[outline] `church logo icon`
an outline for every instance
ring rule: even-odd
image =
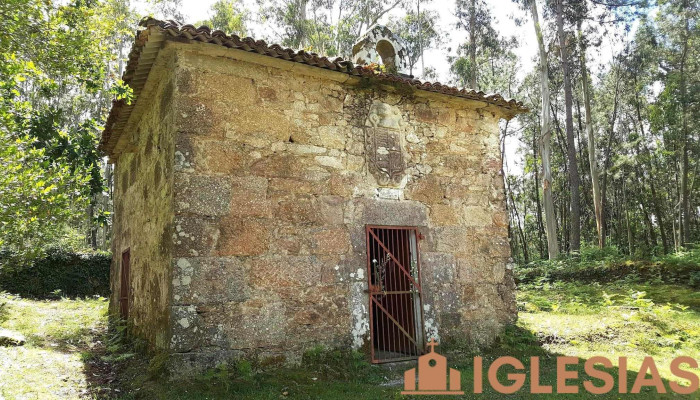
[[[413,368],[404,372],[404,390],[400,394],[407,395],[461,395],[465,393],[461,389],[461,375],[458,370],[449,368],[449,387],[448,384],[448,370],[446,357],[439,354],[434,351],[434,347],[438,345],[432,338],[431,341],[427,344],[430,348],[430,352],[419,357],[417,368]],[[418,377],[417,388],[416,387],[416,377]]]

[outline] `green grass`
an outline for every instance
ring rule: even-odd
[[[313,349],[305,355],[306,368],[285,368],[267,372],[245,361],[216,369],[187,380],[154,377],[159,359],[150,363],[147,357],[138,355],[117,336],[106,332],[106,301],[102,299],[38,301],[0,294],[0,326],[21,332],[28,338],[24,347],[0,347],[0,399],[72,399],[76,398],[161,399],[390,399],[408,398],[400,395],[404,365],[392,370],[369,364],[363,354]],[[581,398],[625,399],[700,398],[700,393],[686,397],[670,394],[661,395],[649,387],[638,395],[618,395],[615,388],[609,395],[595,397],[584,392],[574,395],[529,395],[529,376],[523,388],[514,395],[497,394],[484,382],[485,394],[472,395],[473,355],[483,355],[485,370],[498,356],[509,355],[523,361],[527,366],[531,356],[540,356],[541,384],[556,385],[556,356],[563,355],[577,357],[579,375],[584,377],[583,362],[594,355],[607,356],[617,365],[617,356],[627,356],[629,360],[628,388],[631,388],[644,355],[653,356],[667,389],[669,381],[677,379],[669,372],[669,361],[680,354],[700,360],[700,301],[698,292],[686,286],[624,280],[607,283],[581,282],[530,283],[521,285],[518,293],[519,319],[517,325],[510,327],[491,349],[475,354],[454,349],[449,355],[449,364],[462,372],[462,388],[467,394],[464,398],[502,399],[511,398]],[[507,370],[502,369],[498,377],[505,383]],[[617,378],[618,372],[614,368],[609,371]]]
[[[609,357],[617,366],[617,356],[628,356],[628,391],[632,387],[644,356],[653,355],[667,390],[669,381],[677,379],[669,371],[670,360],[680,354],[700,360],[700,318],[697,292],[684,286],[627,282],[623,281],[606,284],[573,282],[522,286],[518,294],[520,317],[517,325],[509,328],[494,347],[478,354],[484,357],[484,376],[490,363],[500,356],[509,355],[523,361],[527,368],[531,356],[540,356],[541,384],[556,386],[556,357],[562,355],[578,357],[579,367],[568,367],[578,371],[581,377],[586,377],[583,367],[585,360],[596,355]],[[377,399],[409,398],[401,395],[403,369],[391,370],[368,364],[362,356],[337,357],[318,351],[313,353],[306,369],[283,369],[272,372],[240,373],[235,366],[213,371],[191,380],[170,382],[164,380],[134,381],[132,388],[139,387],[141,393],[129,398],[170,399],[344,399],[348,398]],[[529,395],[529,376],[522,390],[513,395],[496,394],[484,380],[484,393],[479,398],[495,399],[518,398],[612,398],[654,399],[675,398],[700,398],[700,396],[679,396],[672,393],[659,394],[652,388],[644,388],[641,394],[617,395],[617,383],[611,394],[596,397],[585,393],[580,379],[580,393],[576,395]],[[450,366],[462,372],[462,388],[467,394],[464,398],[472,398],[473,354],[456,352],[449,357]],[[506,384],[506,370],[500,370],[499,378]],[[609,370],[617,382],[618,370],[614,368]],[[131,369],[132,376],[138,376],[137,370]],[[428,399],[432,397],[419,396],[415,399]]]
[[[19,332],[25,336],[26,342],[24,346],[14,347],[0,347],[0,398],[11,399],[72,399],[85,398],[89,393],[89,377],[85,371],[84,354],[91,352],[99,345],[98,340],[104,333],[107,301],[103,298],[70,300],[66,299],[47,301],[26,300],[16,296],[0,293],[0,327]]]
[[[663,380],[677,380],[669,371],[670,360],[681,355],[700,360],[700,293],[684,287],[669,285],[638,284],[621,282],[606,284],[569,282],[539,285],[528,285],[520,289],[518,296],[520,311],[519,326],[535,335],[543,350],[553,354],[559,354],[587,359],[598,354],[608,357],[615,363],[617,357],[627,356],[630,371],[638,371],[645,356],[652,356]]]

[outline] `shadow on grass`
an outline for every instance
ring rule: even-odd
[[[92,380],[91,393],[105,398],[134,399],[304,399],[390,399],[443,400],[446,396],[404,396],[399,393],[403,390],[403,369],[414,368],[415,362],[395,369],[370,364],[365,356],[344,352],[316,352],[307,362],[305,368],[282,368],[254,373],[248,367],[232,366],[219,368],[189,379],[168,380],[164,377],[153,379],[144,378],[147,362],[143,359],[132,359],[120,365],[105,365],[98,362],[86,363],[86,374],[101,376],[102,381]],[[615,385],[609,393],[602,395],[593,395],[586,392],[583,383],[588,377],[584,370],[585,359],[578,358],[578,365],[571,365],[566,369],[578,372],[578,379],[566,382],[579,388],[579,394],[530,394],[530,357],[539,357],[540,373],[539,384],[557,389],[557,373],[556,358],[562,355],[545,350],[546,339],[539,338],[527,329],[511,326],[493,347],[477,354],[453,348],[446,351],[449,367],[461,370],[463,395],[456,398],[507,399],[533,399],[566,398],[573,399],[606,398],[663,399],[680,397],[672,393],[658,394],[655,388],[644,387],[640,394],[618,394],[618,368],[605,369],[614,377]],[[487,380],[488,368],[494,360],[502,356],[515,357],[525,365],[526,380],[521,389],[513,394],[501,394],[492,389]],[[474,368],[473,357],[477,355],[483,357],[483,394],[474,394]],[[507,374],[517,372],[506,366],[499,369],[497,377],[502,384],[510,385]],[[627,391],[631,391],[638,372],[630,369],[627,374]],[[596,386],[602,386],[603,381],[591,379]],[[666,391],[670,391],[669,382],[663,379]],[[617,365],[618,359],[611,359],[613,365]]]
[[[3,302],[1,298],[0,301],[0,325],[9,319],[9,312],[8,307],[9,307],[7,302]]]

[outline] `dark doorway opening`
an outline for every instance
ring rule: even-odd
[[[422,354],[425,347],[421,284],[420,282],[419,235],[417,228],[411,227],[377,226],[366,225],[368,282],[370,303],[370,326],[372,347],[371,352],[372,362],[377,363],[413,359]]]
[[[123,250],[121,264],[120,282],[119,305],[120,315],[123,320],[127,320],[129,315],[130,283],[130,249],[128,249],[124,251]]]

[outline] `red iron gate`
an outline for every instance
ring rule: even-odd
[[[417,228],[408,227],[378,226],[367,225],[366,229],[367,251],[367,264],[370,305],[371,358],[373,363],[389,362],[414,359],[423,353],[425,347],[419,252],[419,233]]]

